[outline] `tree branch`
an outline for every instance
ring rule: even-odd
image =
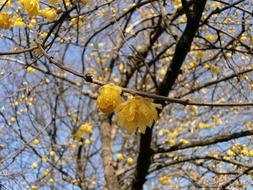
[[[206,2],[206,0],[196,0],[193,4],[193,13],[192,17],[187,20],[187,24],[185,30],[182,35],[176,47],[174,56],[173,57],[172,62],[170,66],[167,70],[165,77],[162,82],[159,86],[158,94],[163,96],[167,96],[172,88],[180,72],[180,69],[183,63],[186,56],[190,50],[191,44],[198,29],[201,18]],[[134,179],[132,183],[132,190],[143,189],[143,185],[146,180],[146,175],[148,174],[148,170],[151,163],[151,147],[150,149],[152,134],[152,128],[147,128],[145,135],[141,135],[139,153],[137,161],[137,166],[135,171],[135,175]],[[165,101],[155,101],[164,105],[165,105]]]
[[[155,153],[166,153],[178,150],[186,149],[191,148],[197,147],[201,147],[215,144],[229,141],[235,139],[244,137],[251,136],[253,135],[253,130],[245,130],[247,131],[243,131],[230,134],[225,134],[217,136],[210,138],[192,142],[188,144],[179,144],[172,146],[167,149],[159,148],[158,149],[153,152]]]

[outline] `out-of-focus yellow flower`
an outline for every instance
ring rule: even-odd
[[[43,174],[45,176],[49,176],[47,175],[51,172],[50,171],[49,169],[46,169]]]
[[[87,123],[85,123],[80,126],[80,130],[85,133],[90,134],[92,133],[92,128],[91,124]]]
[[[234,156],[235,156],[235,154],[232,150],[228,150],[227,155],[227,156],[231,156],[229,157]]]
[[[32,17],[37,15],[39,11],[40,4],[39,0],[19,0],[19,2],[24,8],[28,13],[29,17]]]
[[[218,116],[213,116],[213,118],[216,124],[221,125],[223,124],[222,119],[217,115]]]
[[[83,132],[79,130],[80,131],[77,131],[74,135],[74,136],[76,139],[81,140],[83,138],[84,134]]]
[[[124,157],[122,153],[118,153],[117,156],[117,158],[119,161],[123,160]]]
[[[25,25],[25,24],[22,18],[17,15],[16,15],[12,17],[11,21],[14,27],[24,27]]]
[[[49,153],[50,156],[53,157],[55,156],[55,152],[51,150]]]
[[[31,188],[31,190],[38,190],[38,187],[34,185],[32,185]]]
[[[40,144],[40,141],[38,139],[34,139],[33,143],[36,145]]]
[[[0,150],[2,150],[4,148],[4,144],[0,144]]]
[[[244,41],[247,40],[247,36],[244,34],[242,34],[240,38],[240,40]]]
[[[159,179],[159,180],[162,185],[166,185],[169,184],[170,180],[171,179],[167,176],[161,176]]]
[[[50,178],[49,181],[49,183],[54,183],[54,179],[52,178]]]
[[[215,41],[216,37],[214,35],[207,33],[205,36],[205,38],[209,41]]]
[[[44,156],[40,159],[44,162],[47,162],[48,161],[48,157]]]
[[[189,144],[189,141],[186,139],[180,139],[179,142],[183,144]]]
[[[97,104],[100,110],[105,113],[110,113],[114,111],[116,107],[120,104],[121,100],[121,95],[120,97],[121,92],[121,88],[112,84],[109,84],[102,86],[99,91],[99,95],[97,99]]]
[[[207,128],[208,128],[208,124],[201,122],[200,122],[198,126],[198,128],[202,129]]]
[[[174,8],[177,9],[180,7],[181,7],[181,1],[179,0],[174,0]]]
[[[30,66],[28,67],[26,68],[28,69],[26,69],[28,73],[33,74],[36,72],[36,69]]]
[[[11,23],[10,13],[4,12],[0,12],[0,29],[7,29],[11,28],[11,25],[12,21]]]
[[[80,0],[80,2],[85,4],[91,2],[91,0]]]
[[[46,18],[50,21],[52,21],[56,19],[57,15],[57,14],[56,10],[52,9],[51,9],[48,7],[47,7],[44,9],[39,11],[40,15]]]
[[[127,163],[128,165],[132,165],[133,163],[134,162],[132,157],[128,157],[127,159]]]
[[[12,123],[16,123],[16,118],[12,117],[11,116],[10,122]]]
[[[210,69],[213,73],[219,73],[220,71],[218,67],[214,65],[212,65],[211,64]]]
[[[31,166],[32,169],[36,169],[38,167],[37,163],[33,163]]]
[[[46,32],[42,32],[41,34],[40,32],[40,36],[43,38],[41,39],[45,39],[46,38],[48,34]]]
[[[69,25],[72,26],[77,24],[78,22],[79,27],[81,27],[85,24],[85,20],[84,17],[80,16],[78,17],[72,18],[70,21]]]
[[[248,156],[252,157],[253,155],[253,150],[249,150],[251,151],[248,151]]]
[[[84,142],[85,145],[89,145],[91,143],[89,139],[86,139]]]
[[[197,57],[202,58],[206,55],[205,54],[204,51],[197,51]]]
[[[117,124],[122,125],[125,130],[127,130],[128,134],[133,132],[138,128],[140,132],[144,134],[147,126],[150,127],[152,126],[153,122],[157,120],[158,118],[158,114],[156,108],[160,108],[162,106],[151,102],[151,100],[145,98],[139,97],[134,97],[129,99],[125,102],[121,104],[117,107],[117,111],[119,112],[116,119]]]
[[[48,0],[48,3],[53,4],[58,4],[62,2],[62,0]]]

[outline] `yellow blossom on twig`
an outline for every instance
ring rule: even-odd
[[[104,113],[110,113],[114,111],[116,107],[120,104],[121,100],[121,95],[120,97],[121,92],[121,88],[115,85],[111,84],[107,84],[103,86],[102,86],[99,91],[99,95],[97,99],[97,104],[100,110]]]
[[[116,120],[117,124],[122,125],[125,130],[129,133],[131,133],[138,129],[139,129],[141,133],[145,133],[146,127],[151,127],[154,121],[158,120],[158,114],[156,108],[160,108],[160,105],[152,103],[151,100],[145,98],[139,97],[134,97],[129,99],[125,102],[121,104],[117,107],[118,114]]]

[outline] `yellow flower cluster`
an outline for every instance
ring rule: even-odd
[[[52,9],[51,9],[48,7],[47,7],[44,9],[39,11],[40,15],[46,18],[50,21],[52,21],[56,19],[57,15],[57,14],[56,10]]]
[[[156,108],[160,108],[160,105],[152,103],[150,99],[139,97],[133,97],[129,98],[126,102],[121,103],[121,97],[120,95],[122,91],[120,87],[111,84],[107,84],[102,87],[99,91],[99,95],[97,99],[97,104],[100,110],[105,113],[111,113],[116,110],[118,113],[116,117],[116,123],[123,126],[123,127],[129,134],[139,129],[139,133],[140,132],[144,134],[147,126],[151,127],[154,121],[157,121],[158,115]]]
[[[48,3],[53,4],[58,4],[62,2],[62,0],[48,0]]]
[[[236,143],[235,143],[227,153],[227,156],[232,157],[238,155],[241,157],[247,156],[252,157],[253,155],[253,149],[249,150],[246,145],[247,144],[240,145]]]
[[[0,15],[0,29],[9,29],[14,26],[15,27],[21,27],[25,26],[25,24],[22,18],[17,15],[14,15],[11,19],[11,13],[5,12],[1,12]]]
[[[74,135],[75,138],[79,140],[81,140],[83,138],[85,134],[89,134],[88,135],[92,134],[93,130],[93,128],[91,124],[89,123],[83,123],[80,127],[80,128]]]
[[[25,25],[25,24],[22,18],[17,15],[16,15],[12,17],[11,22],[14,27],[24,27]]]
[[[36,73],[36,69],[31,66],[28,66],[26,70],[27,70],[27,72],[31,74],[35,74]]]
[[[168,185],[170,181],[170,178],[167,176],[161,176],[159,179],[160,183],[163,185]]]
[[[19,0],[19,2],[24,8],[28,13],[29,17],[32,17],[37,15],[39,11],[40,4],[39,0]]]
[[[91,134],[93,130],[92,127],[92,125],[88,123],[85,123],[81,125],[80,128],[81,131],[88,134]]]
[[[0,12],[0,29],[9,29],[11,26],[11,22],[10,13],[4,12]]]

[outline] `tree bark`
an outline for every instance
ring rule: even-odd
[[[108,117],[104,116],[101,116],[101,130],[100,130],[102,149],[102,155],[103,161],[104,173],[106,184],[104,189],[107,190],[120,190],[120,186],[116,176],[115,171],[112,165],[113,161],[113,156],[111,144],[112,139],[111,138],[111,126],[109,122]]]
[[[170,66],[167,70],[166,74],[163,80],[159,86],[158,93],[159,95],[168,96],[169,93],[177,78],[180,73],[182,65],[187,55],[190,50],[191,45],[195,35],[198,29],[201,18],[207,0],[196,0],[193,2],[192,11],[187,9],[187,17],[187,22],[186,27],[176,46],[175,52]],[[132,190],[142,190],[146,179],[151,162],[152,150],[150,146],[152,138],[152,128],[147,128],[145,135],[141,135],[139,150],[139,154],[138,156],[136,169],[134,178],[132,182]],[[160,101],[156,101],[156,103],[159,103],[165,106],[165,103]]]

